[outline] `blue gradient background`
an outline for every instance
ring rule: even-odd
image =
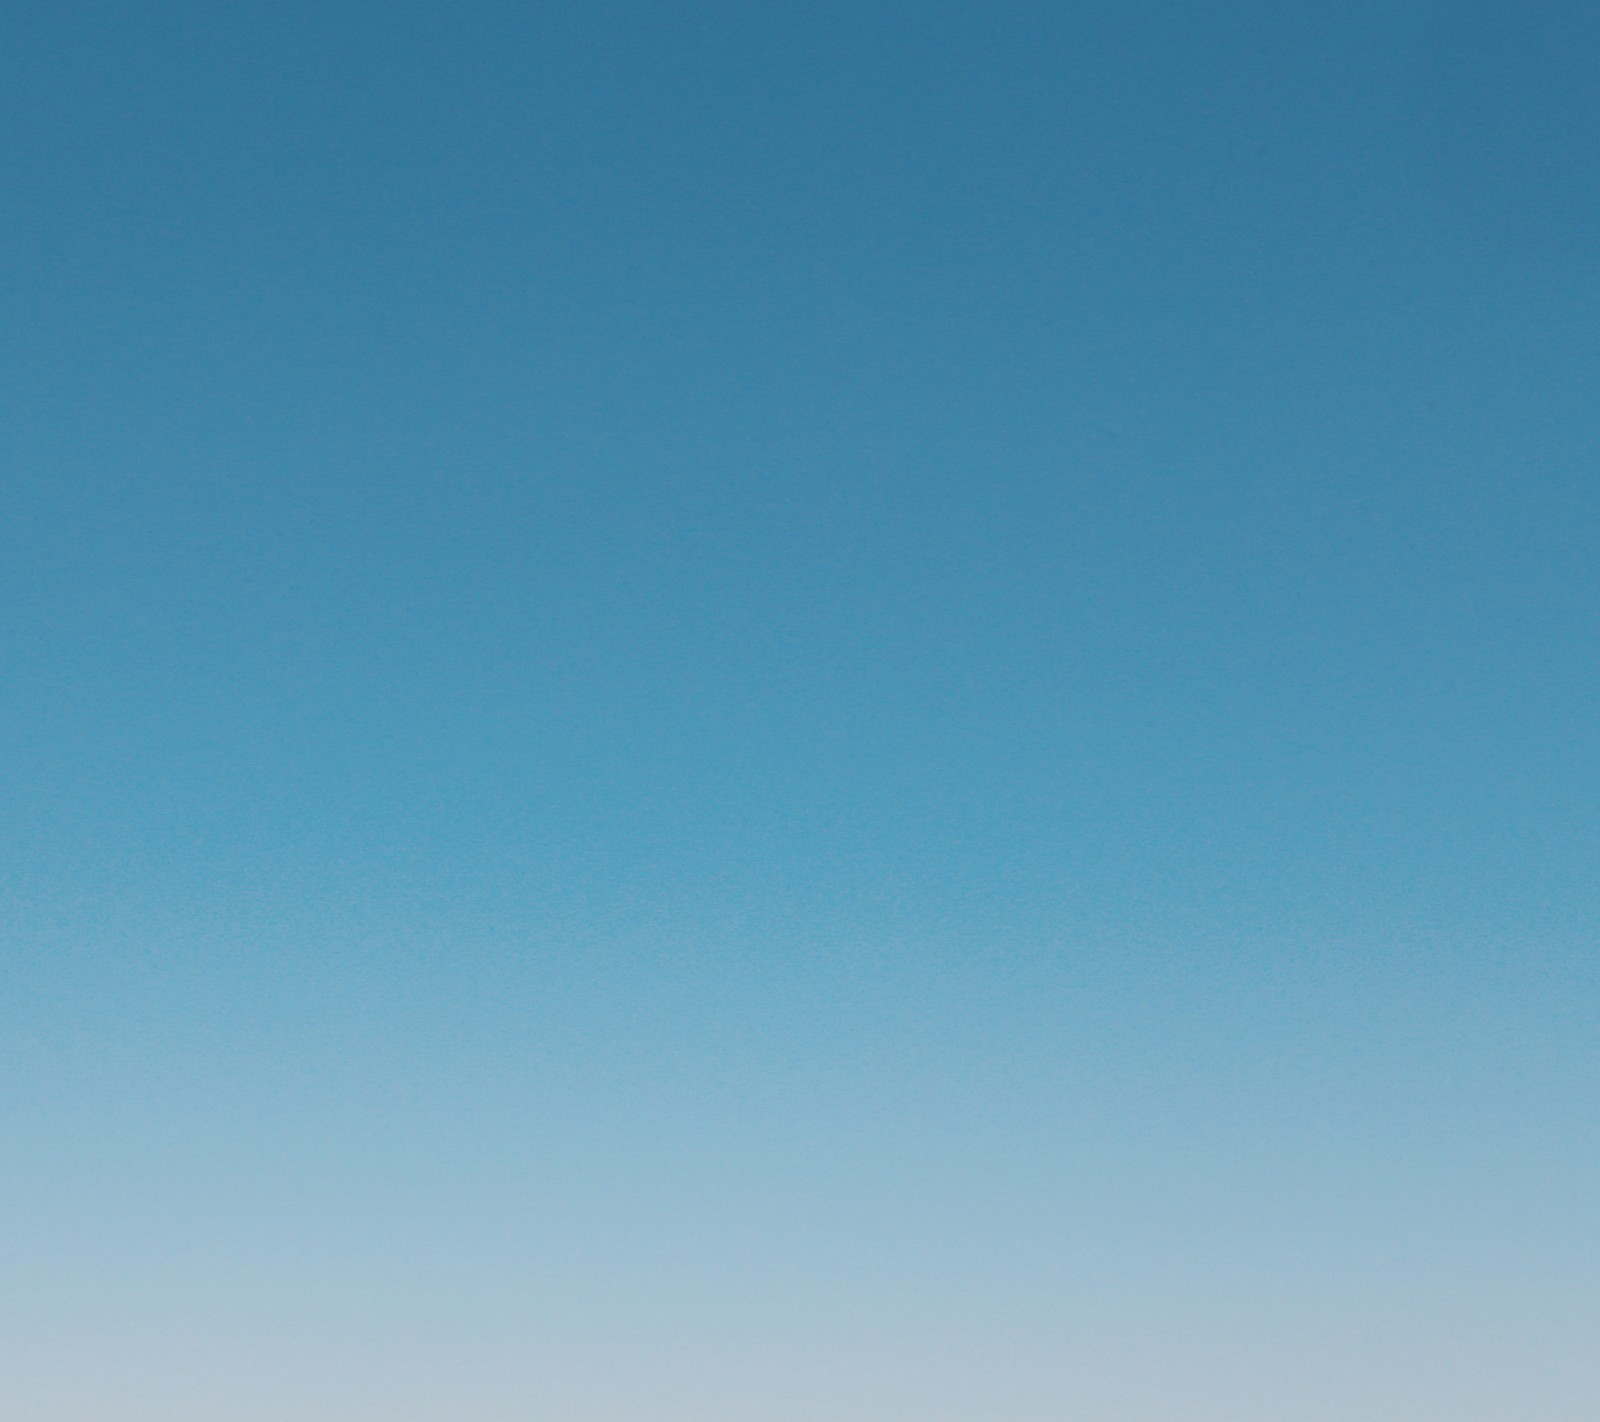
[[[1120,4],[56,4],[20,0],[3,21],[0,490],[0,1390],[18,1422],[623,1422],[1063,1422],[1577,1422],[1600,1414],[1597,596],[1600,592],[1600,12],[1580,3]]]

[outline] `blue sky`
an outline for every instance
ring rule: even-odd
[[[897,1419],[925,1422],[1292,1422],[1593,1417],[1597,1051],[1600,332],[1598,19],[1580,4],[617,4],[18,5],[0,61],[0,971],[0,1358],[22,1420]]]

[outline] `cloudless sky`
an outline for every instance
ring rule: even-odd
[[[1304,4],[1038,3],[111,4],[17,0],[0,41],[0,1409],[20,1422],[623,1422],[1401,1422],[1580,1422],[1600,1409],[1600,1039],[1600,557],[1600,11],[1572,0]]]

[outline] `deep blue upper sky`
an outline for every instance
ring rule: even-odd
[[[154,1212],[207,1138],[312,1182],[350,1119],[455,1121],[432,1145],[348,1147],[347,1177],[382,1199],[403,1159],[458,1162],[464,1178],[519,1180],[518,1102],[553,1091],[566,1141],[662,1270],[678,1236],[627,1188],[640,1152],[683,1186],[710,1297],[729,1162],[776,1150],[756,1198],[811,1198],[819,1233],[852,1228],[818,1180],[856,1149],[840,1120],[896,1118],[931,1159],[930,1208],[953,1261],[1006,1217],[1017,1270],[1053,1232],[1072,1131],[1089,1130],[1072,1189],[1145,1192],[1172,1257],[1205,1247],[1144,1150],[1213,1182],[1229,1241],[1271,1265],[1333,1217],[1329,1258],[1423,1219],[1452,1259],[1511,1245],[1569,1258],[1594,1103],[1600,557],[1600,11],[1577,3],[1219,4],[145,4],[14,4],[0,64],[0,920],[0,1029],[18,1043],[14,1123],[35,1271],[84,1230],[142,1261],[92,1189],[75,1217],[45,1206],[99,1161]],[[917,1196],[871,1149],[850,1199]],[[360,1213],[337,1189],[306,1184],[289,1222]],[[222,1166],[192,1188],[220,1222],[237,1210]],[[1314,1228],[1279,1190],[1322,1174]],[[655,1146],[634,1135],[652,1090],[668,1094]],[[1010,1163],[958,1190],[967,1156]],[[509,1204],[477,1210],[521,1239]],[[394,1204],[427,1237],[431,1205]]]
[[[141,878],[274,857],[479,856],[495,844],[577,856],[598,875],[666,867],[818,883],[837,876],[943,895],[951,873],[1113,883],[1143,864],[1182,899],[1235,875],[1311,898],[1380,892],[1437,910],[1467,894],[1473,917],[1524,914],[1588,829],[1594,522],[1594,21],[1576,7],[1390,7],[954,6],[274,7],[38,7],[8,47],[5,263],[7,703],[19,853],[46,875],[141,854]]]

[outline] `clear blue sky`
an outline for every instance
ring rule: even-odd
[[[1600,971],[1600,184],[1600,11],[1571,3],[956,3],[16,3],[0,47],[0,1367],[16,1422],[1584,1422],[1600,1413]]]

